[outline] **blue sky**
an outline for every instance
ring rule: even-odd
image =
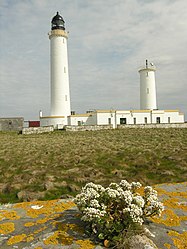
[[[52,17],[59,11],[66,23],[66,28],[69,32],[68,46],[71,99],[71,109],[79,113],[92,109],[139,109],[139,77],[138,70],[144,63],[147,58],[157,66],[156,76],[158,109],[179,109],[187,115],[187,54],[186,50],[187,42],[187,0],[181,0],[64,0],[0,0],[0,117],[22,116],[27,120],[37,120],[39,111],[42,110],[44,115],[50,115],[50,81],[49,40],[47,35],[50,30]]]

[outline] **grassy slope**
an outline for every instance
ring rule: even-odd
[[[16,201],[15,197],[17,192],[24,189],[33,192],[42,191],[46,192],[46,198],[54,198],[59,197],[64,193],[74,194],[86,183],[90,181],[105,185],[112,181],[118,182],[122,179],[126,179],[130,181],[139,181],[144,184],[151,184],[167,182],[175,182],[186,181],[187,177],[187,129],[126,129],[122,130],[101,131],[89,132],[56,132],[48,134],[32,135],[18,135],[15,133],[0,133],[0,192],[5,183],[7,188],[0,194],[0,202]],[[46,185],[50,182],[54,183],[51,190],[46,191]]]

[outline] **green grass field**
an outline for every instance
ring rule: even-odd
[[[99,184],[105,185],[111,182],[118,182],[122,179],[126,179],[129,181],[139,181],[144,184],[149,185],[167,182],[181,182],[187,180],[187,129],[125,129],[121,130],[93,131],[70,132],[60,131],[47,134],[31,135],[19,135],[16,133],[0,133],[0,203],[18,201],[17,193],[23,190],[33,193],[41,193],[40,199],[47,199],[58,198],[64,194],[74,195],[80,191],[80,188],[88,182],[92,181]]]

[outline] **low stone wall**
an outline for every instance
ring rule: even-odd
[[[8,118],[0,118],[0,131],[18,131],[22,130],[24,121],[24,118],[22,117],[12,117]]]
[[[66,126],[63,128],[67,131],[91,131],[104,130],[113,129],[111,125],[87,125],[83,126]]]
[[[127,125],[129,124],[123,125],[117,125],[118,130],[119,129],[130,128],[187,128],[187,123],[176,123],[174,124],[137,124],[135,125],[131,124]]]
[[[23,128],[21,133],[25,135],[30,134],[38,134],[43,133],[52,132],[54,131],[54,127],[52,126],[48,126],[44,127],[35,127]]]
[[[129,124],[123,125],[117,125],[117,129],[134,128],[187,128],[187,123],[180,123],[176,124],[140,124],[132,125],[134,124],[128,125]],[[67,131],[91,131],[106,130],[113,129],[112,125],[87,125],[83,126],[64,126],[64,130]],[[21,133],[26,135],[27,134],[37,134],[49,132],[53,132],[54,131],[54,127],[52,126],[46,126],[42,127],[35,127],[23,128]]]

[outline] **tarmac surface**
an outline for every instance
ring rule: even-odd
[[[0,249],[7,249],[16,248],[21,249],[100,249],[105,248],[104,246],[91,240],[86,234],[84,223],[80,220],[80,214],[75,204],[70,200],[58,199],[60,200],[44,201],[26,202],[15,204],[0,205]],[[161,217],[157,217],[149,220],[145,225],[151,233],[150,238],[159,249],[173,249],[177,248],[182,249],[187,249],[187,182],[182,183],[156,185],[154,188],[158,191],[159,199],[164,203],[165,209]],[[150,249],[154,248],[150,246],[148,247],[138,247],[140,248]],[[138,249],[137,247],[133,249]]]

